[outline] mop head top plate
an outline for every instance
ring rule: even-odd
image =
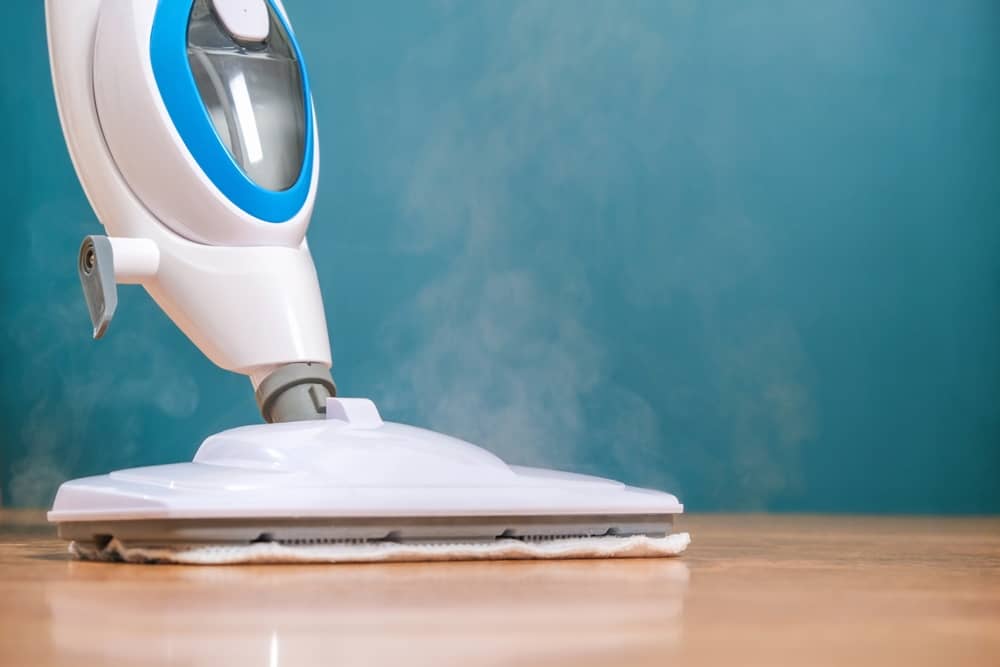
[[[69,552],[83,560],[147,563],[206,565],[278,563],[357,563],[483,560],[512,560],[667,557],[681,554],[690,543],[690,535],[685,532],[656,537],[641,535],[556,538],[535,540],[501,539],[489,542],[443,542],[417,543],[367,542],[309,545],[288,545],[275,542],[265,542],[242,545],[235,544],[187,546],[131,547],[116,538],[102,545],[71,542]]]

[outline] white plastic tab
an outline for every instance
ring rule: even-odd
[[[120,284],[140,284],[155,276],[159,270],[160,258],[160,252],[156,243],[150,239],[138,238],[110,237],[109,239],[112,249],[115,280]]]
[[[213,0],[213,6],[219,18],[234,39],[244,42],[262,42],[267,38],[269,30],[269,15],[266,0]]]
[[[343,398],[329,397],[326,404],[326,414],[327,420],[338,420],[346,422],[356,428],[378,428],[384,424],[376,406],[371,400],[362,398]]]

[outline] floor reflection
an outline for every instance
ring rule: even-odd
[[[260,665],[404,662],[409,665],[457,661],[466,664],[502,664],[516,655],[536,663],[573,656],[580,663],[618,663],[623,651],[669,649],[678,642],[689,571],[678,559],[637,560],[402,564],[379,565],[210,567],[69,563],[66,578],[46,584],[46,601],[50,614],[52,649],[66,657],[106,660],[111,656],[123,663],[198,664],[220,661]]]

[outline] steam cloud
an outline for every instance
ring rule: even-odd
[[[763,309],[736,331],[722,301],[745,280],[767,270],[770,257],[766,232],[742,214],[739,202],[725,196],[694,218],[672,215],[679,192],[646,167],[680,139],[670,130],[670,108],[683,94],[671,88],[672,63],[684,55],[684,44],[670,41],[649,17],[681,24],[692,19],[694,8],[688,3],[521,2],[489,5],[487,42],[474,44],[465,35],[483,38],[482,18],[463,12],[460,4],[440,3],[439,31],[411,56],[400,72],[398,108],[407,109],[408,125],[422,124],[423,144],[395,137],[385,153],[398,157],[396,174],[405,224],[395,243],[411,252],[445,258],[435,279],[421,289],[411,305],[385,322],[386,345],[401,361],[381,397],[388,410],[410,408],[423,424],[484,444],[512,462],[571,467],[683,492],[677,460],[693,486],[707,486],[709,501],[763,508],[772,496],[796,487],[799,445],[814,433],[815,413],[805,385],[806,363],[795,328],[779,309]],[[659,392],[649,393],[617,378],[637,323],[622,321],[602,326],[602,311],[633,313],[660,323],[687,316],[684,327],[702,334],[698,372],[676,368],[671,356],[690,354],[662,331],[660,344],[644,350],[651,366],[663,368]],[[475,73],[441,99],[425,82],[474,67]],[[706,188],[721,187],[712,163],[722,149],[705,139]]]

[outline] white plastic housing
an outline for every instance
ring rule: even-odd
[[[302,208],[288,221],[277,224],[258,219],[233,204],[207,177],[188,150],[169,115],[154,77],[150,55],[150,36],[158,0],[131,0],[127,2],[111,1],[102,3],[95,35],[93,70],[94,95],[103,134],[123,178],[147,208],[161,221],[185,238],[207,244],[229,246],[299,246],[304,237],[313,208],[319,165],[317,136],[313,135],[314,156],[309,194]]]
[[[192,462],[131,469],[67,482],[61,486],[48,517],[53,522],[202,518],[535,516],[679,514],[684,508],[672,494],[626,486],[620,482],[583,475],[508,465],[488,451],[461,440],[419,428],[382,421],[374,405],[366,399],[329,399],[328,420],[247,426],[224,431],[205,439]]]
[[[140,282],[179,328],[219,367],[250,375],[257,369],[301,360],[331,365],[331,359],[325,315],[314,265],[303,237],[314,194],[300,213],[301,221],[277,225],[249,219],[219,194],[192,162],[158,98],[149,91],[152,79],[148,55],[148,24],[156,0],[46,0],[46,14],[52,75],[61,123],[76,171],[93,209],[111,237],[149,240],[159,249],[156,274],[129,276]],[[119,48],[136,62],[121,64],[119,85],[134,87],[135,98],[121,104],[127,111],[118,130],[131,137],[146,166],[140,165],[132,178],[157,207],[180,205],[170,227],[151,212],[128,186],[109,151],[96,110],[93,54],[101,5],[107,5],[108,21],[119,21],[130,33],[120,36]],[[208,245],[187,239],[175,230],[186,228],[179,219],[189,215],[213,217],[205,223],[201,239],[229,240],[236,245]],[[318,144],[314,152],[313,193],[318,163]],[[251,240],[248,229],[262,235]]]

